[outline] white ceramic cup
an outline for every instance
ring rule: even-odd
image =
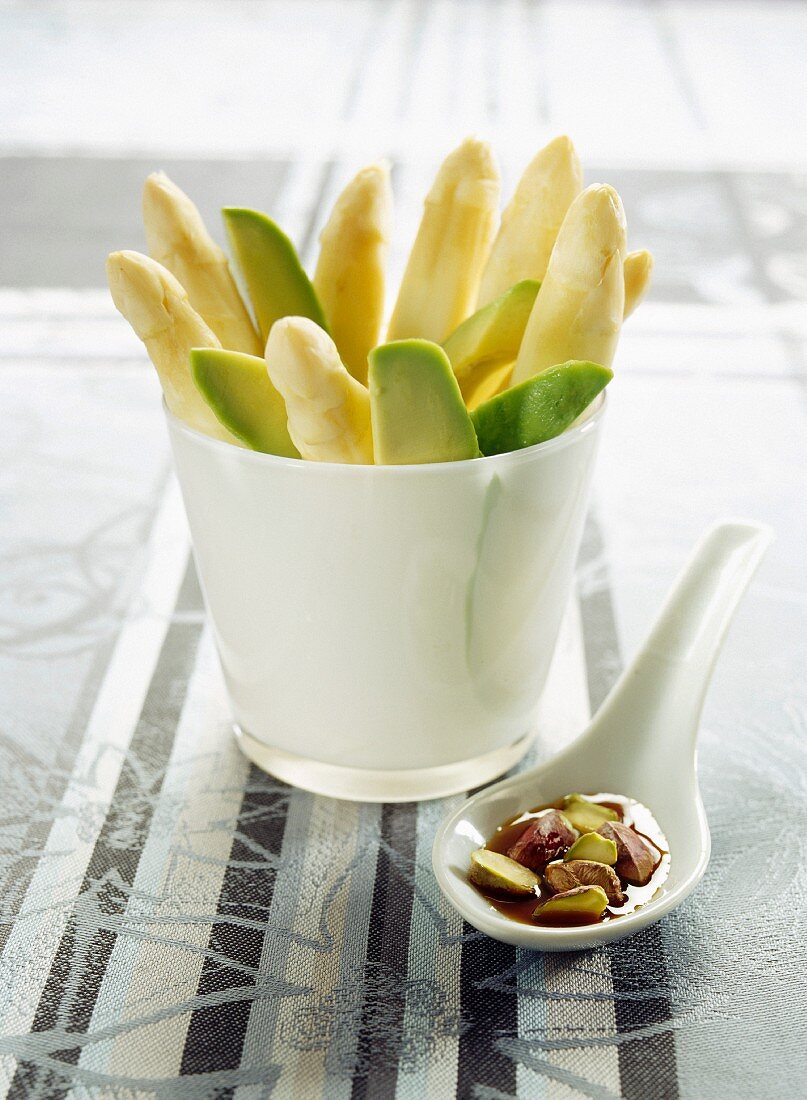
[[[442,796],[489,781],[512,766],[526,750],[535,731],[535,715],[570,592],[604,406],[603,397],[584,421],[547,444],[484,459],[415,466],[356,466],[285,459],[243,449],[205,437],[167,413],[170,436],[200,576],[242,749],[259,767],[297,786],[337,797],[377,801],[408,800]]]

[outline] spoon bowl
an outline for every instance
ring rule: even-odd
[[[703,537],[671,591],[643,647],[617,683],[586,730],[550,762],[486,788],[467,801],[440,826],[433,847],[433,869],[444,895],[473,927],[501,941],[531,949],[549,951],[584,949],[621,939],[660,919],[683,901],[705,873],[710,853],[710,835],[697,780],[696,741],[703,701],[725,633],[742,596],[773,536],[768,527],[739,522],[718,524]],[[651,900],[631,913],[596,924],[573,927],[552,927],[523,924],[501,915],[467,880],[470,857],[508,818],[574,791],[606,791],[632,798],[647,806],[667,838],[671,857],[668,877]]]

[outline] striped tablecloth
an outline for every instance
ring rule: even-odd
[[[105,116],[105,91],[123,103],[125,68],[90,61],[129,48],[135,24],[167,72],[170,42],[187,43],[176,63],[201,95],[196,56],[214,59],[225,31],[263,51],[270,39],[257,4],[232,3],[193,23],[203,4],[21,5],[0,0],[0,20],[16,32],[1,100],[0,399],[5,415],[0,454],[0,1098],[324,1100],[471,1100],[799,1096],[804,1083],[805,933],[805,445],[807,181],[773,162],[798,113],[789,98],[762,125],[758,98],[783,91],[780,69],[747,86],[757,39],[794,63],[802,13],[786,4],[791,34],[770,21],[771,5],[523,4],[515,0],[268,5],[283,64],[265,80],[286,81],[312,118],[305,148],[288,114],[277,122],[275,150],[249,147],[257,106],[223,124],[234,98],[246,104],[256,56],[212,78],[210,97],[179,127],[172,97],[163,116],[141,82],[130,118]],[[393,264],[399,271],[437,150],[480,119],[501,139],[508,182],[524,159],[525,103],[536,132],[582,125],[587,179],[604,176],[623,192],[633,247],[652,247],[657,259],[656,289],[625,329],[578,576],[542,710],[538,755],[565,742],[601,701],[701,529],[724,514],[769,521],[779,535],[733,627],[704,713],[699,770],[713,835],[713,862],[696,894],[658,926],[603,951],[540,957],[477,935],[442,900],[429,866],[436,824],[460,799],[387,806],[341,803],[293,790],[256,771],[237,751],[196,577],[151,369],[101,287],[103,254],[109,246],[140,246],[136,194],[145,172],[164,165],[214,222],[215,207],[232,200],[271,209],[310,258],[325,211],[359,157],[396,122],[395,189],[401,200]],[[563,72],[592,65],[606,42],[608,97],[575,102]],[[334,108],[305,85],[329,58],[340,89]],[[720,81],[709,83],[701,29],[722,43]],[[743,111],[726,130],[724,97],[744,91]],[[746,124],[750,165],[730,164]],[[409,153],[439,105],[428,148]],[[78,99],[74,113],[56,110],[67,86]],[[79,125],[82,111],[94,119],[89,146]],[[617,109],[632,122],[623,135],[611,114]],[[39,85],[24,87],[36,56]],[[82,79],[65,78],[70,57]]]
[[[658,305],[647,305],[625,337],[596,494],[580,560],[578,593],[567,618],[544,709],[541,748],[567,739],[602,698],[620,667],[620,635],[635,643],[694,536],[720,512],[738,512],[774,522],[781,538],[739,619],[707,712],[701,773],[716,841],[712,868],[694,898],[659,926],[613,948],[577,955],[536,957],[471,932],[440,898],[428,860],[435,827],[457,799],[398,806],[343,804],[289,789],[251,767],[235,747],[167,451],[152,373],[101,291],[7,291],[0,294],[3,404],[15,412],[3,446],[2,684],[3,847],[0,1090],[9,1097],[382,1097],[751,1096],[765,1081],[796,1082],[801,1026],[792,999],[803,992],[794,962],[804,954],[800,754],[804,709],[797,675],[804,610],[798,513],[804,470],[801,422],[803,318],[748,279],[747,306],[663,302],[678,291],[661,280]],[[675,178],[681,190],[714,186],[734,195],[780,182],[726,176],[717,181]],[[624,181],[651,207],[656,177],[632,173]],[[312,195],[322,194],[327,167],[308,176]]]

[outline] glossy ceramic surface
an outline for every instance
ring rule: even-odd
[[[698,545],[665,604],[644,646],[616,685],[586,731],[550,763],[487,788],[461,806],[438,830],[433,849],[433,867],[443,892],[471,925],[505,942],[539,950],[572,950],[620,939],[661,918],[683,900],[701,879],[710,858],[710,837],[696,775],[696,739],[703,700],[722,641],[740,599],[771,540],[771,530],[751,523],[724,523],[712,529]],[[519,812],[574,791],[607,790],[634,798],[648,806],[668,839],[671,855],[670,874],[656,897],[634,913],[601,924],[572,928],[552,928],[519,924],[500,915],[466,880],[470,854],[491,836],[496,827]]]
[[[201,580],[243,749],[261,766],[296,785],[341,797],[378,800],[436,797],[486,782],[510,768],[526,749],[569,594],[581,534],[604,402],[586,421],[555,440],[523,451],[472,461],[416,466],[353,466],[282,459],[223,444],[201,435],[166,414]]]

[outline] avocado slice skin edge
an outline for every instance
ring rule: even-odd
[[[236,261],[245,281],[264,345],[273,323],[283,316],[306,316],[328,332],[324,314],[312,284],[301,263],[291,240],[267,214],[247,208],[225,207],[222,211],[225,226]]]
[[[197,387],[221,423],[250,448],[254,450],[283,457],[300,458],[299,453],[288,432],[286,407],[282,397],[271,383],[263,359],[243,353],[220,349],[198,348],[190,352],[191,371]]]
[[[471,414],[482,454],[488,456],[526,448],[553,438],[567,429],[604,388],[614,375],[610,369],[591,362],[574,360],[550,368],[479,405]]]

